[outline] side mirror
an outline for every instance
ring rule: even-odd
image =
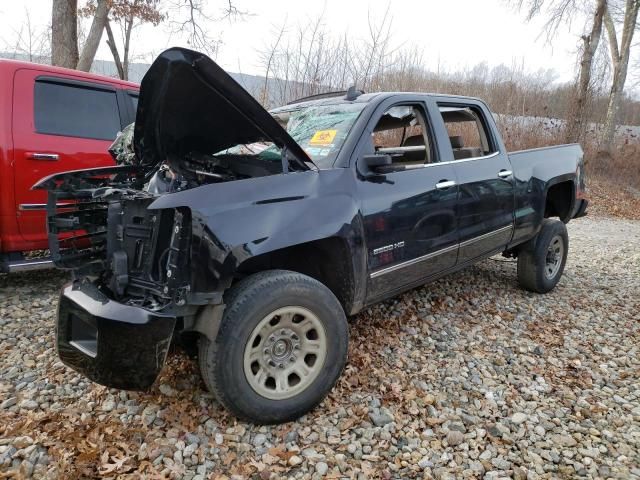
[[[365,176],[377,175],[387,173],[390,167],[393,162],[391,155],[383,154],[364,155],[361,160],[362,162],[362,169]]]
[[[358,160],[357,165],[358,173],[367,181],[377,183],[386,183],[393,184],[393,182],[388,180],[386,174],[393,171],[393,161],[391,155],[387,154],[368,154],[370,155],[365,155]]]
[[[392,159],[390,155],[386,154],[370,154],[362,157],[362,161],[365,167],[366,165],[366,170],[376,172],[384,167],[392,166]]]

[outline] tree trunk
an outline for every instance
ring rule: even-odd
[[[52,65],[75,69],[78,63],[77,28],[77,0],[53,0],[52,9],[52,36],[51,40],[52,52]]]
[[[604,128],[601,141],[599,156],[606,159],[611,157],[614,144],[618,112],[626,79],[631,45],[637,22],[640,0],[627,0],[626,4],[622,35],[620,45],[618,45],[614,23],[608,11],[605,13],[604,22],[608,37],[613,68],[613,76]]]
[[[107,0],[97,0],[97,6],[90,30],[81,54],[77,67],[78,70],[89,72],[90,70],[106,24],[108,19],[108,15],[110,8],[110,2]]]
[[[565,137],[567,143],[579,142],[585,134],[586,115],[585,114],[590,85],[593,59],[598,47],[602,31],[603,19],[606,8],[606,0],[598,0],[595,9],[591,31],[589,36],[582,37],[584,43],[583,48],[579,77],[571,99],[570,107],[567,113],[567,126]]]
[[[124,53],[123,54],[124,58],[123,65],[123,70],[124,74],[123,76],[123,80],[129,80],[129,60],[130,42],[131,34],[133,27],[135,18],[132,14],[125,23]]]
[[[615,132],[617,124],[617,119],[622,91],[620,85],[621,74],[618,71],[614,76],[610,92],[608,105],[600,150],[600,155],[605,157],[610,158],[612,153],[615,137]]]
[[[119,55],[112,30],[108,19],[105,27],[108,36],[107,43],[111,51],[116,67],[118,71],[118,75],[120,79],[125,79],[124,69]]]

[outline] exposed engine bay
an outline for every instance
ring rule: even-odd
[[[159,196],[182,191],[213,183],[220,183],[281,173],[281,164],[241,155],[216,155],[191,154],[180,163],[180,172],[175,172],[165,163],[150,173],[140,167],[127,165],[59,174],[43,181],[43,186],[49,189],[48,220],[51,254],[58,267],[71,270],[75,278],[90,280],[109,297],[126,304],[138,306],[154,311],[162,311],[168,307],[179,308],[186,305],[190,287],[191,210],[186,208],[152,210],[148,208]]]
[[[239,145],[215,155],[196,152],[182,154],[172,153],[165,160],[146,162],[136,154],[134,141],[135,123],[123,128],[109,148],[109,152],[117,165],[137,166],[144,171],[145,185],[135,187],[154,195],[158,195],[186,190],[210,183],[218,183],[277,174],[282,172],[281,158],[277,149],[267,142],[254,143],[250,145]],[[275,150],[266,158],[258,156],[268,148]]]
[[[179,171],[173,171],[168,164],[164,163],[157,169],[144,187],[144,191],[156,195],[181,191],[212,183],[219,183],[244,179],[271,175],[281,173],[281,163],[269,162],[252,156],[232,155],[215,156],[202,154],[190,154],[179,163]]]
[[[109,150],[119,166],[64,173],[43,179],[37,187],[49,189],[48,224],[50,251],[57,267],[71,270],[76,279],[92,282],[106,296],[122,303],[158,312],[175,311],[189,305],[204,303],[206,299],[189,298],[191,287],[190,251],[192,240],[191,210],[187,207],[155,210],[148,207],[160,196],[184,191],[206,185],[280,174],[283,170],[280,152],[268,142],[257,142],[228,149],[217,155],[192,152],[178,156],[172,155],[157,166],[144,165],[134,151],[133,124],[122,131]]]

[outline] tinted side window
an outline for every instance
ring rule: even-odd
[[[113,140],[121,128],[119,113],[115,91],[43,81],[36,81],[34,95],[34,110],[35,128],[37,133],[105,140]]]

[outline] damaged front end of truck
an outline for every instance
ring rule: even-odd
[[[143,80],[136,121],[132,131],[132,152],[115,152],[118,166],[60,173],[40,180],[33,188],[48,190],[47,220],[51,255],[56,267],[72,271],[72,281],[62,289],[58,310],[57,349],[63,362],[98,383],[112,387],[137,390],[149,388],[161,370],[176,328],[206,331],[199,327],[197,313],[207,306],[222,308],[222,292],[231,285],[238,255],[229,243],[212,232],[211,219],[215,198],[204,200],[207,194],[198,188],[240,180],[313,170],[313,163],[302,149],[271,115],[209,58],[196,52],[175,48],[160,54]],[[163,198],[175,195],[175,202],[163,202]]]
[[[142,189],[137,189],[144,177],[139,167],[121,166],[63,173],[40,181],[37,187],[48,189],[48,230],[51,255],[57,267],[72,271],[73,281],[62,289],[58,308],[57,349],[62,361],[100,384],[127,389],[144,389],[152,384],[164,363],[178,316],[188,314],[187,295],[190,289],[188,246],[191,240],[189,209],[148,210],[156,196]]]

